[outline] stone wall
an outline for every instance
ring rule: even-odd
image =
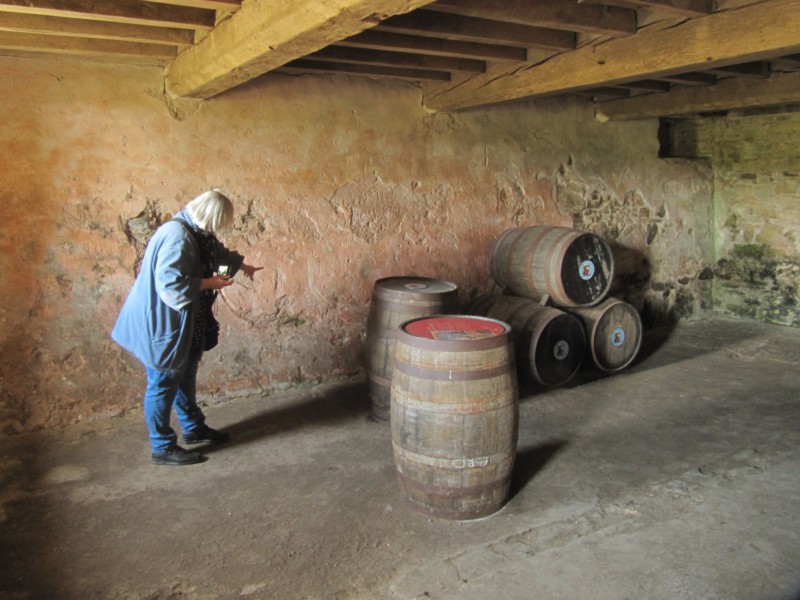
[[[108,335],[134,278],[149,233],[193,197],[212,186],[221,187],[236,202],[236,223],[223,242],[245,254],[249,263],[264,266],[254,282],[244,279],[225,291],[218,306],[223,336],[219,347],[205,356],[198,385],[205,401],[218,402],[244,394],[357,374],[362,370],[366,319],[374,280],[404,273],[443,278],[458,283],[462,302],[493,289],[488,267],[491,245],[499,233],[512,226],[540,224],[575,226],[606,236],[616,250],[618,275],[616,290],[650,317],[701,317],[708,308],[709,285],[702,275],[712,266],[711,180],[708,168],[689,161],[658,159],[657,122],[599,124],[593,118],[591,105],[580,99],[537,102],[454,114],[429,114],[422,108],[420,91],[410,84],[353,78],[269,76],[205,102],[166,102],[160,70],[82,61],[0,57],[0,183],[0,288],[4,297],[0,309],[0,430],[10,433],[139,411],[145,379],[142,366],[113,343]]]
[[[800,326],[800,307],[797,302],[800,285],[800,146],[800,110],[784,108],[762,114],[734,115],[676,122],[674,130],[674,153],[704,159],[710,164],[714,178],[715,229],[714,308],[718,314],[741,316],[784,325]]]

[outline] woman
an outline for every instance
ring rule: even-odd
[[[210,306],[217,291],[233,284],[232,278],[240,270],[251,279],[260,268],[245,264],[243,256],[224,247],[214,236],[232,223],[234,211],[232,201],[217,190],[211,190],[195,198],[171,220],[160,226],[147,245],[140,272],[122,309],[111,337],[144,364],[148,376],[144,400],[145,419],[149,431],[153,463],[163,465],[185,465],[199,463],[204,459],[198,452],[186,450],[177,444],[177,435],[170,425],[171,410],[174,405],[185,444],[220,443],[229,440],[229,435],[206,426],[204,414],[196,403],[196,378],[198,365],[206,344],[206,325],[215,323],[210,315]],[[227,267],[228,275],[219,274],[221,267]]]

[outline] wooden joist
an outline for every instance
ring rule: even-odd
[[[614,36],[633,35],[637,30],[637,19],[635,10],[584,3],[565,2],[561,0],[439,0],[429,8],[433,10],[468,16],[485,18],[526,25]]]
[[[153,27],[123,23],[118,23],[14,13],[0,13],[0,31],[17,33],[55,35],[147,43],[188,46],[194,42],[194,32],[187,29],[160,27]]]
[[[177,56],[177,48],[173,45],[164,45],[127,42],[99,39],[83,39],[63,36],[24,34],[13,34],[5,32],[0,32],[0,49],[31,52],[45,52],[74,56],[83,56],[116,57],[132,59],[155,59],[163,63]]]
[[[375,29],[379,31],[438,37],[457,40],[479,40],[491,43],[501,43],[529,48],[535,47],[556,50],[569,50],[575,47],[576,41],[574,33],[539,27],[447,14],[426,10],[418,10],[412,13],[391,18],[381,22]]]
[[[677,89],[667,93],[651,94],[599,104],[596,108],[596,116],[599,121],[644,119],[668,116],[683,116],[699,113],[742,109],[754,106],[765,107],[796,103],[800,102],[800,72],[799,73],[775,74],[766,79],[760,80],[755,86],[751,78],[730,78],[709,87],[696,87]]]
[[[141,0],[116,0],[112,2],[95,2],[87,0],[0,0],[0,12],[10,12],[36,15],[62,17],[142,25],[171,27],[193,29],[211,29],[216,21],[214,11],[189,7],[173,6]]]
[[[386,17],[407,12],[428,4],[431,0],[308,0],[301,2],[294,0],[247,0],[238,11],[222,22],[199,43],[181,53],[168,67],[166,77],[166,88],[172,95],[202,98],[208,98],[260,75],[370,28]]]
[[[389,33],[370,30],[340,41],[337,45],[386,50],[405,50],[428,55],[432,55],[456,57],[464,56],[482,60],[501,62],[523,62],[528,58],[526,49],[513,46],[469,42],[429,37],[424,37]]]
[[[588,45],[571,52],[556,55],[541,63],[510,67],[499,65],[454,86],[429,84],[425,86],[424,102],[428,108],[436,110],[455,110],[525,98],[539,97],[618,84],[641,79],[653,79],[678,73],[706,69],[800,52],[800,0],[770,0],[762,3],[690,20],[671,28],[657,31],[642,31],[634,36],[614,39],[600,45]]]

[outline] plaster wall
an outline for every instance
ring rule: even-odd
[[[108,335],[134,278],[149,233],[193,197],[212,186],[224,189],[236,205],[236,223],[222,241],[266,269],[226,290],[219,304],[222,344],[204,357],[199,384],[207,402],[227,401],[240,395],[358,374],[362,369],[366,319],[374,281],[385,276],[415,274],[457,282],[463,302],[494,289],[488,267],[492,242],[505,228],[541,224],[575,226],[605,236],[616,248],[618,279],[616,289],[644,312],[646,319],[700,317],[709,304],[709,285],[702,275],[713,263],[711,175],[707,167],[688,161],[658,159],[657,122],[599,124],[584,101],[545,101],[453,114],[429,114],[422,108],[420,90],[409,84],[353,78],[269,76],[202,103],[172,104],[164,100],[161,70],[82,61],[0,57],[0,386],[0,431],[15,433],[140,410],[145,377],[141,365],[114,344]]]

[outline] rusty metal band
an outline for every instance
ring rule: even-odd
[[[497,480],[480,485],[465,487],[450,487],[427,485],[409,477],[398,469],[397,475],[402,485],[408,490],[420,496],[435,496],[453,498],[480,498],[485,496],[494,492],[504,492],[507,488],[510,481],[510,474]],[[438,510],[434,507],[428,507],[432,510]]]
[[[392,392],[396,399],[395,403],[399,410],[407,409],[430,414],[449,414],[468,415],[494,412],[515,405],[518,401],[518,394],[515,382],[512,382],[506,394],[500,397],[484,398],[469,397],[459,402],[446,403],[433,401],[429,398],[409,395],[406,390],[401,390],[398,385],[392,386]]]
[[[438,370],[428,369],[404,363],[396,358],[394,368],[399,371],[410,376],[426,380],[447,381],[470,381],[493,378],[503,375],[513,375],[515,365],[513,359],[503,364],[491,368],[462,371],[445,370]]]
[[[404,312],[417,313],[423,309],[427,309],[438,308],[443,306],[447,306],[448,302],[452,302],[452,300],[445,302],[445,298],[437,297],[429,294],[425,302],[395,302],[388,300],[380,299],[380,307],[390,309],[395,312]]]
[[[367,372],[367,376],[369,380],[379,385],[386,386],[391,386],[391,379],[383,377],[371,372]]]

